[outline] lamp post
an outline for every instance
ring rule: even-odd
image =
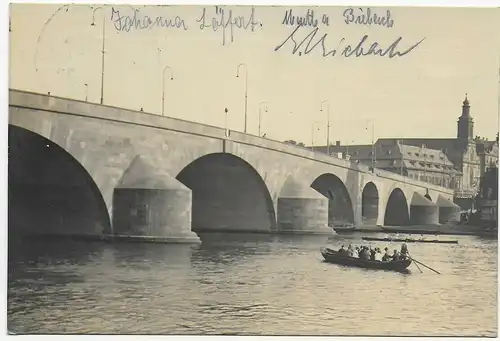
[[[323,123],[319,121],[314,121],[312,122],[311,131],[311,151],[314,151],[314,137],[315,125],[319,123]]]
[[[404,154],[404,149],[403,145],[404,145],[403,139],[401,139],[400,144],[401,144],[399,148],[401,148],[401,176],[404,176],[404,159],[405,161]]]
[[[225,115],[225,121],[224,126],[227,133],[228,126],[228,122],[227,118],[228,110],[227,108],[224,109]]]
[[[163,68],[162,79],[162,116],[164,116],[165,97],[165,74],[166,70],[170,70],[171,75],[170,80],[173,80],[173,71],[170,66],[165,66],[164,70]]]
[[[498,77],[498,92],[497,97],[498,102],[497,107],[498,114],[500,115],[500,54],[499,57],[499,67],[497,75]]]
[[[366,121],[367,125],[366,129],[368,129],[368,123],[371,123],[371,139],[372,149],[371,156],[372,172],[374,172],[376,159],[375,153],[374,134],[374,121],[372,120],[368,120]]]
[[[327,137],[326,135],[327,143],[327,155],[330,155],[330,114],[330,105],[329,101],[325,100],[321,102],[320,109],[321,113],[323,110],[323,104],[326,103],[328,104],[327,109]]]
[[[103,104],[103,95],[104,84],[104,80],[105,52],[105,23],[105,19],[106,17],[103,13],[102,32],[102,52],[101,73],[101,93],[100,104]],[[91,26],[95,26],[95,12],[100,9],[101,9],[105,8],[102,6],[98,7],[96,7],[93,11],[92,17],[92,21]]]
[[[238,65],[237,69],[237,73],[236,77],[239,78],[239,71],[241,66],[245,66],[245,104],[244,113],[245,117],[244,122],[244,131],[246,134],[247,130],[247,109],[248,81],[248,68],[246,64],[242,63]]]
[[[85,100],[87,103],[88,97],[88,84],[86,83],[84,84],[85,88]]]
[[[261,135],[261,119],[262,111],[261,113],[262,105],[265,104],[269,104],[266,102],[260,102],[259,107],[259,113],[258,128],[258,132],[259,138]],[[265,107],[264,110],[267,114],[268,110],[267,107]]]

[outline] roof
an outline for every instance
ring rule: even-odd
[[[394,168],[401,167],[402,160],[406,169],[428,170],[434,172],[443,172],[461,174],[458,170],[454,169],[454,165],[443,151],[429,148],[422,148],[421,146],[409,145],[404,144],[406,140],[401,141],[397,139],[379,139],[375,146],[375,159],[377,168]],[[371,163],[373,146],[371,145],[345,145],[341,146],[330,146],[330,153],[345,152],[350,155],[352,160],[357,160],[367,164]],[[315,151],[326,152],[326,145],[319,147],[315,147]]]
[[[459,140],[455,138],[384,138],[377,141],[386,141],[391,140],[402,141],[403,145],[420,147],[425,146],[425,148],[436,150],[441,150],[448,154],[447,151],[458,150],[462,150],[463,146]]]

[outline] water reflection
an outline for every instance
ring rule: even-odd
[[[15,332],[67,333],[222,334],[261,335],[403,335],[407,336],[496,335],[497,269],[497,241],[468,237],[444,236],[439,238],[459,239],[459,244],[408,244],[412,256],[443,273],[438,275],[424,268],[422,274],[412,265],[410,275],[388,272],[342,267],[324,262],[318,249],[326,245],[335,248],[343,244],[368,245],[359,234],[329,236],[311,236],[201,233],[202,244],[197,246],[168,244],[63,242],[55,240],[9,241],[8,327]],[[378,243],[382,247],[399,248],[400,243]]]
[[[158,266],[171,267],[189,267],[193,251],[197,249],[198,245],[182,244],[145,243],[123,242],[117,242],[112,244],[114,260],[114,265],[118,267],[131,267],[137,270],[148,270]]]

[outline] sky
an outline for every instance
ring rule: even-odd
[[[358,24],[349,20],[362,13],[367,14],[369,7],[299,6],[177,6],[107,5],[96,10],[90,4],[12,4],[10,15],[9,87],[99,103],[101,94],[103,23],[105,28],[105,47],[103,104],[162,115],[162,96],[164,95],[164,115],[224,128],[226,107],[229,128],[243,132],[245,112],[245,77],[247,73],[247,133],[258,135],[259,130],[268,138],[281,141],[290,139],[316,145],[326,143],[328,116],[330,123],[330,141],[352,144],[370,143],[373,129],[374,137],[455,137],[463,99],[467,93],[475,123],[474,134],[494,139],[498,129],[500,38],[500,10],[489,8],[446,8],[370,7],[371,15],[390,18],[386,25]],[[289,9],[294,16],[302,16],[313,10],[312,25],[300,26],[284,22]],[[368,52],[375,41],[384,52],[396,41],[397,46],[382,57]],[[356,57],[356,47],[365,35],[364,55]],[[161,27],[158,19],[171,21],[173,27]],[[222,11],[226,27],[220,26]],[[323,56],[335,49],[336,53]],[[314,32],[308,48],[307,42]]]

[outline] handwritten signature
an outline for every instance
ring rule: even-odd
[[[134,13],[133,16],[121,15],[119,10],[118,10],[113,7],[112,10],[111,19],[113,22],[116,30],[121,31],[129,32],[132,30],[139,30],[152,29],[156,27],[165,28],[173,28],[178,29],[182,28],[184,31],[188,31],[188,26],[181,17],[177,16],[169,18],[165,18],[162,16],[151,17],[147,15],[141,17],[139,9],[134,9]]]
[[[299,26],[306,26],[317,27],[318,25],[318,19],[316,19],[314,10],[308,9],[306,14],[302,16],[299,16],[293,15],[292,9],[290,9],[285,12],[285,14],[284,18],[282,22],[283,25],[292,26],[298,25]]]
[[[297,26],[291,34],[280,44],[273,51],[279,51],[287,44],[292,46],[292,54],[307,55],[318,49],[322,57],[336,56],[345,38],[340,40],[336,48],[332,49],[327,47],[327,42],[328,32],[317,38],[316,37],[320,29],[319,27],[312,29],[303,39],[297,38],[297,33],[304,26]],[[345,46],[340,55],[347,58],[352,56],[359,57],[374,55],[382,57],[387,57],[391,59],[395,57],[401,57],[407,55],[424,41],[425,37],[416,43],[404,50],[398,50],[399,45],[403,38],[399,37],[391,44],[386,48],[382,47],[380,43],[375,41],[367,48],[369,35],[364,35],[358,44],[354,47],[349,44]]]
[[[386,15],[377,15],[377,13],[372,13],[372,8],[367,8],[365,14],[365,9],[361,8],[357,8],[357,12],[352,8],[347,8],[343,13],[345,23],[348,24],[352,23],[355,24],[367,25],[369,26],[373,24],[380,26],[384,26],[390,28],[394,26],[394,21],[391,17],[390,9],[386,11]]]
[[[234,42],[234,30],[237,29],[250,30],[254,32],[256,27],[258,26],[262,27],[262,23],[255,20],[255,10],[253,6],[251,9],[251,14],[247,19],[243,16],[233,16],[233,12],[231,9],[226,13],[225,9],[215,5],[215,15],[209,19],[208,16],[207,9],[204,7],[200,18],[195,21],[200,23],[199,27],[201,31],[207,28],[211,28],[215,32],[222,28],[222,45],[226,45],[226,36],[229,35],[230,43]]]

